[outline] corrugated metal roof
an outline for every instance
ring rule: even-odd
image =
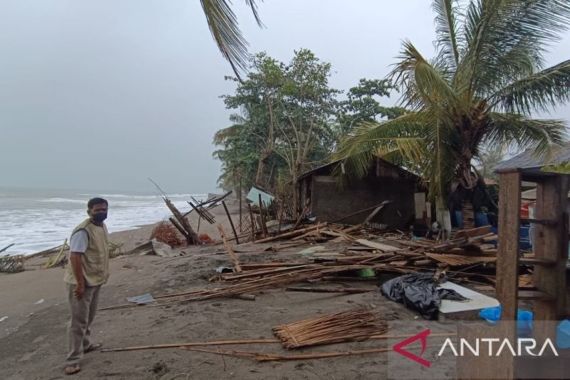
[[[379,157],[375,158],[386,166],[391,167],[398,171],[400,175],[418,180],[421,178],[413,173],[401,167],[383,159]],[[340,164],[341,160],[335,160],[335,161],[322,165],[304,173],[298,178],[298,182],[299,181],[323,169],[336,165]]]
[[[261,200],[264,204],[264,206],[268,206],[269,205],[273,202],[274,198],[274,196],[254,186],[252,186],[246,198],[246,199],[250,201],[255,205],[259,206],[259,196],[261,196]]]
[[[549,152],[541,155],[537,153],[535,149],[530,149],[512,158],[499,163],[495,168],[497,172],[515,169],[519,169],[523,170],[530,169],[539,169],[546,165],[559,164],[567,162],[570,162],[570,143],[563,144],[565,145],[552,147]]]

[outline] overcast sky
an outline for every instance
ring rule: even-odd
[[[212,137],[215,131],[228,125],[228,114],[219,96],[232,92],[234,85],[223,77],[232,74],[230,67],[223,59],[211,37],[198,0],[0,0],[0,186],[152,191],[152,186],[145,178],[152,177],[168,192],[206,192],[215,190],[220,164],[212,158]],[[234,0],[241,26],[253,52],[263,51],[283,61],[289,60],[296,48],[307,47],[333,66],[332,86],[345,90],[362,78],[382,78],[387,74],[403,39],[409,38],[427,58],[433,55],[434,26],[430,0],[382,1],[370,0],[265,0],[258,9],[267,28],[259,29],[242,1]],[[570,57],[570,33],[548,55],[550,65]],[[570,120],[570,105],[554,110],[552,116]]]

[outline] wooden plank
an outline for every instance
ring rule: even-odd
[[[502,312],[501,319],[506,320],[515,320],[517,309],[518,269],[519,241],[520,213],[520,187],[521,177],[519,172],[508,172],[500,174],[499,203],[499,236],[497,260],[497,297],[502,306]]]
[[[477,236],[486,235],[493,232],[490,225],[487,226],[478,227],[476,228],[459,230],[455,235],[455,238],[466,237],[473,237]]]
[[[536,321],[554,321],[564,317],[566,298],[566,278],[565,273],[568,254],[568,232],[565,221],[565,212],[567,205],[568,183],[568,176],[561,175],[556,177],[548,178],[537,184],[536,218],[540,220],[553,220],[559,223],[546,225],[538,224],[534,226],[534,251],[536,259],[555,261],[555,266],[537,266],[534,271],[533,282],[537,289],[554,297],[555,301],[543,300],[536,300],[534,309]],[[538,339],[551,338],[555,336],[555,323],[538,323],[536,327],[535,335]]]
[[[524,265],[535,265],[552,266],[556,265],[556,260],[546,259],[542,258],[528,257],[524,257],[519,259],[519,264]]]
[[[538,290],[524,290],[518,292],[518,299],[527,300],[544,301],[548,303],[549,304],[551,304],[551,301],[555,300],[555,296],[546,293]],[[536,314],[536,309],[535,312]]]
[[[319,224],[309,227],[297,230],[292,231],[278,235],[262,239],[255,241],[255,243],[261,243],[268,242],[285,238],[289,238],[295,236],[324,227],[328,224],[326,223],[319,223]]]
[[[382,251],[389,252],[398,251],[402,249],[402,248],[397,247],[390,245],[372,241],[364,239],[356,239],[355,242],[359,244],[370,248],[377,249]]]
[[[478,256],[468,256],[453,254],[444,254],[426,253],[426,256],[434,260],[447,264],[451,266],[458,266],[475,264],[480,263],[489,263],[494,262],[498,259],[496,257]]]

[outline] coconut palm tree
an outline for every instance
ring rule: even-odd
[[[224,58],[227,59],[237,77],[240,78],[240,72],[246,71],[249,63],[250,57],[247,50],[247,43],[239,28],[237,18],[232,9],[230,0],[201,0],[201,4],[210,30],[215,41]],[[245,0],[246,4],[250,7],[257,24],[261,27],[262,23],[258,14],[256,0]]]
[[[411,42],[405,40],[399,59],[389,77],[402,92],[402,103],[409,111],[398,118],[382,122],[361,124],[342,142],[335,158],[344,160],[344,172],[362,174],[368,169],[370,160],[377,155],[384,155],[393,160],[403,160],[410,168],[421,172],[429,182],[431,197],[443,199],[448,196],[452,182],[458,183],[465,189],[473,189],[481,179],[471,162],[482,153],[482,147],[498,144],[516,145],[521,148],[535,147],[539,151],[545,151],[550,144],[561,143],[565,137],[565,126],[562,120],[533,119],[532,112],[545,110],[570,98],[570,59],[545,69],[543,56],[549,44],[555,42],[570,23],[570,0],[473,0],[469,1],[435,0],[432,5],[435,12],[437,56],[431,60],[425,59]]]

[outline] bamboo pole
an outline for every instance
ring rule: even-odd
[[[265,238],[266,236],[267,238],[268,234],[266,223],[266,220],[264,211],[262,198],[261,194],[257,194],[259,195],[259,202],[260,214],[263,234]]]
[[[222,201],[222,204],[227,216],[231,227],[235,238],[236,243],[239,244],[238,234],[237,233],[232,219],[228,209],[226,205],[225,201]]]
[[[238,258],[233,249],[231,245],[231,244],[228,243],[226,239],[225,232],[222,225],[218,224],[217,228],[218,228],[220,234],[223,241],[223,244],[234,265],[236,272],[242,272],[242,271]]]
[[[251,229],[251,241],[253,242],[255,239],[255,221],[254,219],[252,210],[251,205],[252,204],[248,203],[248,208],[250,217]]]
[[[321,288],[305,287],[288,287],[284,290],[290,291],[303,292],[327,293],[348,293],[353,294],[369,292],[377,290],[377,288],[371,289],[373,288],[337,288],[339,287],[334,288],[320,287]]]
[[[193,342],[168,343],[164,344],[146,345],[109,348],[101,349],[101,352],[111,352],[134,351],[142,350],[163,349],[188,347],[203,346],[235,345],[260,344],[280,344],[281,340],[270,338],[265,339],[247,339],[227,340],[215,341]],[[403,335],[377,335],[369,337],[369,339],[376,340],[399,339],[409,338],[417,334],[405,334]],[[456,336],[456,333],[431,333],[429,337],[451,337]]]

